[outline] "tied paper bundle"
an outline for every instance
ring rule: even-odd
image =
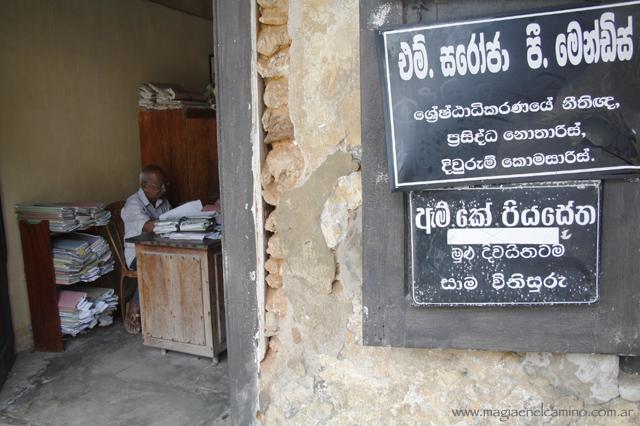
[[[140,107],[148,109],[170,109],[197,108],[214,109],[215,100],[213,90],[208,86],[206,90],[202,93],[190,92],[186,90],[181,86],[177,84],[157,83],[147,83],[139,87],[139,99],[138,103]]]
[[[44,220],[48,220],[50,230],[54,232],[68,232],[87,229],[93,226],[102,226],[107,224],[111,217],[111,213],[105,209],[105,205],[101,203],[37,203],[33,204],[20,204],[15,206],[16,213],[19,220],[24,220],[34,222],[38,222]]]
[[[74,336],[83,331],[98,326],[106,326],[113,323],[113,315],[118,303],[118,298],[113,289],[96,287],[79,287],[74,290],[63,290],[58,293],[58,306],[61,324],[61,329],[62,333]]]
[[[102,237],[93,235],[74,233],[58,236],[52,240],[54,269],[56,274],[56,284],[68,285],[82,281],[87,282],[95,281],[99,277],[114,270],[114,261],[108,244]]]
[[[222,223],[221,216],[218,211],[203,211],[203,207],[200,201],[196,200],[185,204],[161,215],[159,220],[154,224],[154,233],[172,239],[196,240],[211,239],[221,239]]]

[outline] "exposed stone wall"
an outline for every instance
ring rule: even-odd
[[[287,30],[288,10],[288,0],[258,0],[260,25],[257,39],[258,63],[258,71],[264,81],[264,91],[263,98],[265,110],[262,119],[265,136],[264,142],[269,145],[261,176],[264,200],[271,206],[277,206],[283,193],[297,185],[303,166],[302,156],[294,140],[293,125],[289,117],[288,102],[289,47],[291,40]],[[265,224],[266,230],[270,233],[267,249],[268,256],[265,263],[267,287],[265,301],[265,333],[268,337],[277,334],[279,318],[286,314],[287,306],[282,290],[284,270],[283,257],[276,229],[274,215],[270,214]]]
[[[490,418],[454,418],[451,413],[452,408],[522,409],[553,406],[557,408],[633,410],[630,417],[566,417],[544,418],[552,424],[640,424],[639,379],[619,373],[616,356],[599,355],[531,353],[527,354],[480,351],[375,348],[362,346],[362,233],[361,210],[358,4],[357,0],[313,0],[290,2],[283,0],[257,0],[261,7],[259,39],[259,71],[266,83],[264,124],[271,149],[264,163],[263,184],[265,201],[275,207],[265,225],[272,234],[268,242],[266,316],[266,334],[270,337],[267,354],[260,367],[260,412],[257,418],[267,425],[292,424],[415,424],[492,423]],[[541,418],[515,418],[517,424],[543,423]]]

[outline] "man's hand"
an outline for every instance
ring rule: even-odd
[[[157,220],[148,220],[143,226],[143,230],[142,228],[143,233],[153,233],[154,227]]]

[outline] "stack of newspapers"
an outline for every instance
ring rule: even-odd
[[[70,233],[54,237],[52,241],[53,261],[56,278],[56,284],[67,285],[81,282],[89,282],[94,281],[99,277],[114,270],[114,262],[110,248],[106,241],[100,236],[78,233]]]

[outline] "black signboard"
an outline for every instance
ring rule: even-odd
[[[598,301],[599,234],[600,214],[600,181],[575,181],[538,184],[529,184],[410,192],[411,262],[412,299],[415,305],[440,306],[472,305],[476,306],[517,305],[591,304]]]
[[[390,190],[407,190],[484,183],[601,178],[640,170],[638,131],[640,127],[640,39],[640,2],[621,3],[457,23],[384,29],[379,34],[379,55],[385,103]]]

